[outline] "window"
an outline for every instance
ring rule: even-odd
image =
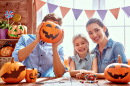
[[[63,22],[62,27],[64,30],[64,42],[63,40],[64,51],[65,55],[70,56],[74,55],[73,54],[73,48],[72,39],[73,35],[78,33],[82,33],[86,35],[89,41],[90,47],[89,45],[90,51],[95,47],[95,45],[91,40],[89,37],[85,26],[88,19],[84,11],[84,10],[104,10],[102,9],[108,10],[103,22],[106,27],[108,28],[110,36],[109,37],[116,41],[118,41],[122,43],[124,45],[125,49],[126,57],[129,58],[130,56],[129,50],[130,46],[129,36],[130,28],[130,19],[126,16],[121,7],[130,6],[130,1],[128,0],[42,0],[48,3],[54,4],[55,5],[60,6],[77,9],[81,9],[83,10],[78,19],[76,20],[74,17],[74,15],[71,8],[69,11],[63,19]],[[37,14],[37,24],[39,24],[45,15],[49,13],[47,4],[45,4],[42,8],[42,10],[38,11]],[[110,9],[119,8],[120,6],[119,16],[118,14],[118,19],[116,20],[109,10]],[[61,12],[59,7],[58,6],[54,12],[55,13],[59,16],[62,17]],[[95,11],[93,17],[100,18],[97,12]]]

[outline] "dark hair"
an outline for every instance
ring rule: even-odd
[[[99,19],[95,18],[91,18],[91,20],[90,18],[86,25],[86,27],[91,24],[93,23],[97,23],[99,26],[103,28],[104,26],[104,25]],[[109,33],[107,27],[106,30],[105,34],[108,39]]]
[[[62,18],[56,16],[55,13],[50,13],[46,15],[42,21],[42,22],[45,21],[45,23],[48,19],[52,19],[53,21],[57,21],[60,26],[62,25]]]

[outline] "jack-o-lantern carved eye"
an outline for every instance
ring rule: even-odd
[[[121,68],[129,68],[127,66],[121,65]]]
[[[61,27],[57,26],[54,28],[61,29],[59,28]]]
[[[108,68],[115,68],[115,66],[113,65]]]
[[[51,24],[48,24],[45,26],[52,27]]]

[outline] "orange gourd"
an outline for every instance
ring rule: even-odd
[[[43,41],[49,43],[55,43],[59,41],[61,39],[62,35],[62,31],[61,27],[57,24],[54,23],[50,21],[48,21],[44,23],[40,30],[40,36]]]
[[[27,34],[27,27],[24,25],[18,24],[20,25],[11,25],[13,26],[9,27],[8,32],[8,37],[11,39],[19,39],[20,38],[22,34]]]
[[[1,74],[0,74],[3,81],[7,83],[18,83],[24,79],[25,77],[26,72],[25,67],[27,66],[25,66],[20,62],[14,62],[14,58],[12,58],[11,62],[8,62],[3,65],[1,69]]]
[[[130,82],[130,77],[129,79],[130,73],[130,66],[126,64],[120,63],[119,61],[121,61],[121,57],[119,55],[118,58],[118,63],[113,63],[109,65],[105,68],[104,75],[106,79],[112,82],[117,83],[126,83]]]
[[[38,73],[37,69],[32,68],[34,69],[28,69],[30,68],[26,69],[26,73],[25,78],[26,82],[35,82],[37,78],[37,73]]]
[[[10,57],[11,56],[14,49],[14,48],[10,46],[5,46],[7,47],[3,47],[0,52],[1,57]]]

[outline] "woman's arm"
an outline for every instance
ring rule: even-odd
[[[98,72],[98,66],[97,62],[97,58],[96,56],[93,60],[92,65],[92,72],[93,70],[95,74],[96,73]]]
[[[104,73],[93,73],[95,74],[97,78],[102,79],[106,78],[104,77]]]

